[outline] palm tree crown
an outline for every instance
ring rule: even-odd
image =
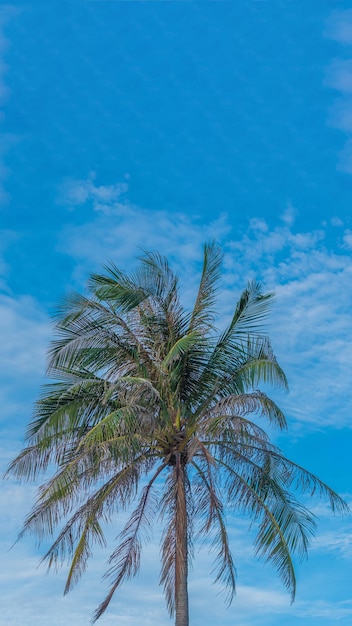
[[[26,519],[21,534],[31,530],[41,537],[61,528],[44,558],[50,567],[59,565],[68,555],[71,563],[64,592],[68,591],[84,571],[94,542],[105,545],[102,523],[135,506],[120,536],[120,541],[111,555],[107,575],[112,584],[109,593],[94,615],[94,621],[102,615],[119,585],[139,570],[142,533],[149,530],[157,513],[164,524],[161,551],[161,579],[170,613],[176,613],[176,626],[188,626],[187,572],[192,537],[209,535],[215,554],[216,580],[227,586],[230,602],[235,588],[235,571],[224,518],[224,507],[247,514],[258,525],[254,551],[273,564],[294,599],[296,586],[292,557],[295,552],[304,555],[315,526],[314,516],[294,497],[297,490],[327,497],[333,510],[346,511],[344,501],[315,476],[288,459],[271,442],[256,418],[264,418],[282,430],[287,424],[279,407],[257,387],[261,382],[287,387],[285,376],[277,361],[263,326],[273,295],[261,293],[260,286],[252,281],[242,293],[228,328],[219,334],[214,327],[214,308],[223,255],[213,243],[205,246],[201,280],[193,309],[189,312],[180,304],[178,280],[165,258],[155,253],[145,253],[138,268],[128,275],[111,263],[103,275],[92,275],[88,284],[89,297],[74,294],[67,298],[58,313],[56,324],[57,337],[50,348],[48,374],[56,381],[44,387],[27,434],[27,445],[12,463],[8,471],[20,478],[35,479],[40,472],[57,468],[53,476],[41,486],[37,502]]]

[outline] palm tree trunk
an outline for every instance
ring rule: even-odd
[[[177,479],[176,504],[176,549],[175,572],[175,626],[189,626],[188,591],[187,585],[188,573],[188,552],[187,529],[187,507],[185,485],[186,480],[185,467],[178,456],[176,465]]]

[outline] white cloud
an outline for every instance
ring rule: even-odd
[[[22,296],[16,299],[10,295],[1,294],[0,299],[0,333],[1,339],[0,362],[0,374],[1,378],[0,399],[1,408],[0,421],[3,433],[6,432],[7,447],[2,449],[2,461],[8,460],[9,444],[9,438],[23,437],[24,425],[28,422],[32,412],[32,405],[45,371],[45,355],[48,345],[50,334],[50,327],[48,317],[35,300],[28,296]]]
[[[281,216],[281,220],[288,226],[293,226],[297,212],[295,208],[289,203],[285,210]]]
[[[6,251],[10,244],[18,238],[18,234],[16,232],[9,230],[0,230],[0,286],[6,293],[7,287],[4,278],[9,270],[9,266],[4,257]]]
[[[110,214],[118,213],[120,209],[125,206],[120,200],[128,190],[128,186],[126,182],[119,183],[111,185],[102,185],[98,186],[94,182],[96,175],[92,171],[89,178],[85,180],[66,179],[60,188],[59,202],[65,204],[69,207],[74,207],[86,203],[90,203],[95,211]]]
[[[352,600],[350,600],[339,602],[329,602],[321,600],[319,601],[297,605],[298,610],[296,611],[299,617],[319,618],[331,620],[329,624],[334,624],[347,618],[352,619]],[[347,624],[347,620],[343,623]]]
[[[326,85],[340,92],[348,94],[352,94],[352,59],[335,59],[328,68],[326,79]]]
[[[172,217],[163,212],[151,212],[132,206],[122,198],[117,185],[97,186],[91,178],[88,193],[83,180],[71,198],[90,206],[92,220],[83,226],[67,229],[60,237],[60,246],[76,260],[82,274],[94,269],[93,265],[105,261],[109,256],[125,266],[129,266],[138,246],[157,249],[168,255],[181,274],[186,273],[185,292],[189,298],[200,267],[201,243],[214,237],[224,243],[225,263],[224,287],[220,295],[220,307],[224,316],[228,315],[247,279],[254,276],[264,281],[266,289],[276,289],[277,299],[270,330],[279,359],[289,377],[291,392],[283,401],[287,416],[295,419],[297,428],[346,425],[351,421],[347,407],[350,394],[349,364],[352,358],[350,299],[346,286],[351,280],[351,259],[346,247],[335,253],[327,247],[327,233],[322,228],[311,232],[298,232],[289,218],[273,229],[261,218],[253,219],[241,237],[232,239],[226,217],[205,226],[196,218],[181,213]],[[236,615],[236,623],[243,626],[270,626],[273,614],[281,618],[346,620],[352,615],[351,601],[330,603],[324,600],[324,591],[320,587],[309,595],[304,584],[299,585],[299,601],[292,607],[272,568],[264,568],[262,563],[254,565],[247,524],[239,520],[231,522],[230,531],[239,574],[237,595],[231,608],[226,610],[218,587],[212,587],[210,573],[212,560],[205,547],[196,553],[194,569],[190,577],[190,588],[193,626],[199,626],[205,621],[230,626]],[[12,502],[2,525],[3,566],[7,573],[4,583],[8,585],[2,615],[7,624],[62,626],[67,623],[77,626],[87,622],[106,590],[106,584],[98,584],[106,565],[107,551],[98,551],[81,583],[68,597],[62,598],[65,572],[46,577],[42,568],[35,570],[36,553],[28,541],[6,552],[33,498],[33,490],[10,482],[3,493],[2,503]],[[47,316],[33,299],[21,296],[17,301],[9,293],[0,299],[0,332],[5,339],[0,357],[0,366],[8,385],[3,404],[7,406],[7,413],[24,413],[21,397],[17,402],[15,390],[19,377],[34,390],[44,369],[44,354],[50,334]],[[127,583],[116,596],[101,625],[117,622],[123,626],[139,623],[161,626],[169,623],[161,590],[158,586],[159,549],[157,536],[144,552],[142,569],[139,578]],[[341,525],[332,532],[326,517],[325,527],[313,544],[312,556],[342,555],[350,559],[351,544],[349,531]],[[94,210],[94,202],[103,199],[109,210],[103,214]],[[3,458],[13,456],[10,450],[3,450]],[[325,514],[325,508],[319,504],[316,512]],[[338,406],[341,395],[347,408]],[[341,236],[348,237],[350,231],[344,231]]]
[[[6,295],[0,295],[0,333],[2,337],[2,342],[0,354],[0,368],[3,377],[15,377],[19,378],[36,376],[39,371],[43,372],[45,361],[44,357],[49,335],[49,326],[48,317],[38,305],[35,300],[28,296],[22,296],[16,299]]]
[[[312,549],[335,553],[343,558],[350,559],[352,558],[352,532],[341,532],[335,530],[320,534],[312,543]]]
[[[350,230],[346,230],[343,237],[343,241],[345,245],[348,249],[352,249],[352,233]]]
[[[124,182],[101,187],[95,184],[91,176],[87,181],[69,181],[60,192],[59,201],[70,207],[81,205],[95,212],[84,225],[66,227],[59,237],[59,250],[75,258],[77,262],[75,278],[81,285],[88,273],[96,269],[111,258],[123,267],[130,266],[131,258],[139,255],[144,248],[156,250],[168,256],[178,268],[189,269],[190,276],[185,277],[185,284],[193,283],[194,265],[199,264],[203,242],[215,239],[222,240],[230,230],[226,217],[222,216],[205,224],[200,217],[178,213],[169,214],[165,211],[152,211],[132,205],[125,197],[127,187]]]
[[[224,607],[224,595],[219,593],[220,587],[212,584],[211,568],[212,558],[205,547],[196,552],[194,566],[190,571],[189,588],[192,626],[197,626],[206,623],[230,626],[234,623],[244,626],[270,626],[274,616],[278,618],[331,617],[334,606],[336,621],[352,614],[352,602],[331,602],[323,600],[325,589],[332,585],[328,575],[323,585],[310,591],[309,571],[304,578],[305,566],[301,567],[297,601],[292,607],[289,595],[281,585],[272,569],[254,561],[250,544],[251,538],[241,520],[228,527],[232,542],[240,545],[240,554],[235,550],[238,573],[237,593],[230,608]],[[7,574],[1,577],[2,591],[2,618],[6,624],[30,626],[34,623],[43,626],[49,623],[53,626],[63,626],[68,623],[77,626],[87,622],[107,590],[107,584],[100,578],[106,567],[106,561],[111,548],[97,551],[79,585],[66,597],[62,596],[65,580],[65,568],[57,574],[46,575],[44,567],[36,568],[40,555],[29,542],[16,544],[11,551],[7,551],[13,540],[13,536],[6,542],[2,527],[1,540],[3,569]],[[159,533],[155,532],[154,540],[143,549],[141,572],[139,576],[123,584],[120,590],[116,593],[108,610],[99,622],[103,626],[116,623],[126,626],[142,623],[148,626],[163,626],[174,621],[168,618],[162,590],[158,584],[159,570]],[[33,490],[26,491],[26,486],[6,485],[0,504],[11,502],[11,508],[7,507],[8,529],[13,533],[23,515],[22,509],[29,506],[33,496]],[[113,539],[117,525],[108,532],[108,538]]]
[[[9,463],[19,451],[22,445],[25,426],[31,417],[34,398],[37,394],[39,385],[43,378],[45,367],[45,353],[47,348],[50,332],[48,316],[39,304],[31,296],[14,296],[5,281],[9,266],[0,257],[0,272],[4,277],[0,299],[0,333],[1,339],[0,362],[0,404],[1,408],[0,419],[0,476],[4,473]],[[31,485],[19,485],[14,481],[9,480],[2,483],[0,494],[0,556],[1,562],[6,564],[2,571],[7,573],[1,576],[2,595],[6,602],[9,598],[8,586],[13,582],[15,590],[20,582],[20,588],[24,588],[25,584],[29,585],[36,576],[37,557],[32,556],[22,549],[20,559],[13,559],[14,552],[8,551],[16,538],[18,528],[30,507],[34,497],[35,488]],[[9,245],[18,237],[17,233],[10,231],[1,231],[0,253],[4,252]],[[13,617],[9,612],[9,620],[4,623],[12,623]],[[17,571],[12,577],[14,567]]]
[[[349,95],[348,97],[340,98],[336,100],[331,108],[330,115],[330,121],[331,125],[337,128],[347,134],[350,134],[352,131],[352,118],[351,111],[352,99]]]
[[[352,44],[352,9],[346,10],[339,10],[333,11],[327,23],[326,28],[325,35],[329,38],[338,42],[344,45],[348,45]]]

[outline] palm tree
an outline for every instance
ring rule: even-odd
[[[121,583],[138,572],[142,533],[149,532],[157,514],[164,524],[161,551],[161,583],[164,587],[169,613],[175,615],[175,626],[189,626],[187,579],[191,542],[198,537],[208,537],[215,552],[216,579],[227,588],[230,602],[235,590],[235,572],[224,516],[225,508],[247,514],[257,525],[255,552],[274,565],[294,600],[296,585],[292,554],[305,555],[315,524],[313,515],[294,497],[297,490],[327,497],[332,509],[343,513],[348,508],[342,499],[314,475],[288,459],[273,445],[259,424],[262,417],[281,429],[286,427],[285,417],[276,404],[258,388],[259,383],[287,386],[286,378],[274,355],[263,325],[271,304],[272,294],[263,295],[259,285],[252,281],[242,293],[227,329],[219,334],[214,327],[214,309],[222,258],[221,251],[213,244],[205,245],[201,280],[193,309],[189,312],[180,304],[178,282],[166,259],[155,253],[145,253],[136,271],[128,275],[111,263],[102,275],[92,275],[88,284],[88,297],[71,294],[58,311],[56,325],[57,337],[50,347],[48,373],[55,381],[44,388],[27,434],[28,444],[10,466],[9,471],[22,479],[36,479],[39,473],[57,467],[55,474],[40,487],[38,500],[26,519],[20,535],[31,530],[41,538],[61,528],[44,558],[49,568],[60,565],[67,555],[71,560],[64,593],[68,592],[84,571],[94,542],[105,545],[102,523],[135,506],[110,557],[107,575],[112,584],[108,594],[95,613],[93,622],[103,614]]]

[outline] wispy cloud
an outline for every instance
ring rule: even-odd
[[[342,44],[352,44],[352,9],[346,9],[344,10],[335,10],[331,13],[330,17],[326,26],[326,36]]]
[[[95,172],[91,172],[89,177],[84,180],[77,180],[70,178],[66,179],[61,187],[58,201],[68,207],[72,208],[87,203],[91,205],[95,211],[105,213],[109,215],[114,214],[118,214],[120,210],[128,205],[124,197],[128,189],[127,181],[110,185],[96,185],[94,181],[96,177]]]
[[[87,180],[66,180],[60,191],[58,201],[66,205],[68,209],[84,205],[86,212],[86,220],[83,225],[66,227],[59,237],[59,250],[75,258],[77,263],[75,278],[80,281],[91,271],[109,259],[113,259],[123,266],[129,266],[132,258],[141,253],[144,248],[156,250],[167,255],[179,267],[185,270],[189,267],[191,275],[194,270],[193,265],[199,262],[202,244],[209,239],[223,240],[230,230],[226,216],[221,216],[205,224],[202,216],[180,213],[169,214],[165,211],[151,211],[131,204],[126,195],[128,187],[126,182],[102,186],[95,183],[94,177],[90,176]]]
[[[320,601],[298,604],[296,612],[299,617],[304,617],[318,619],[318,618],[329,619],[331,624],[342,621],[347,625],[347,618],[350,622],[352,615],[352,600],[341,602],[329,602],[322,600]]]
[[[7,448],[2,450],[2,460],[6,460],[10,437],[22,437],[24,427],[32,412],[32,404],[45,370],[45,356],[50,334],[50,326],[47,314],[38,304],[35,300],[28,296],[15,297],[5,294],[0,294],[0,332],[1,340],[0,363],[1,388],[0,393],[1,412],[0,419],[3,436],[6,430]]]
[[[257,221],[251,223],[248,230],[241,239],[230,242],[231,253],[227,254],[228,280],[237,276],[261,279],[268,288],[276,292],[276,306],[274,310],[271,332],[279,359],[288,375],[291,393],[282,401],[289,415],[300,421],[313,424],[342,426],[350,423],[348,407],[341,406],[340,398],[351,398],[349,369],[346,364],[352,362],[352,322],[350,314],[350,297],[348,287],[352,274],[351,257],[346,245],[349,241],[349,232],[341,228],[334,242],[335,250],[330,249],[325,241],[326,232],[323,228],[310,232],[297,232],[293,226],[280,225],[272,229],[257,226]]]
[[[330,65],[328,69],[326,79],[326,83],[328,86],[341,92],[341,93],[350,94],[352,93],[352,59],[335,59]]]
[[[337,533],[335,529],[334,532],[329,532],[321,534],[313,541],[312,546],[313,549],[317,549],[325,552],[332,552],[347,559],[352,559],[352,532],[338,532]]]

